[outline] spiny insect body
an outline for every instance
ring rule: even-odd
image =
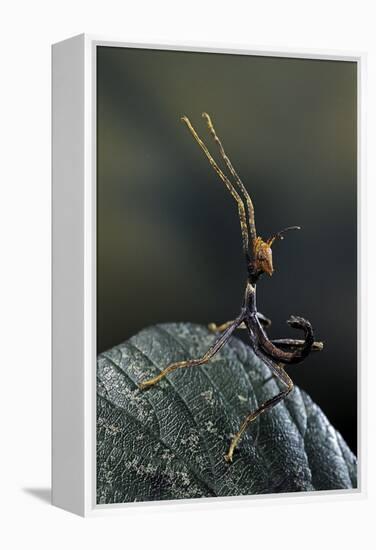
[[[245,187],[227,155],[221,141],[217,135],[210,117],[207,113],[202,113],[209,131],[229,172],[229,178],[216,162],[187,117],[183,116],[181,120],[185,123],[191,134],[202,150],[211,165],[230,193],[237,205],[247,270],[247,276],[242,307],[237,319],[218,325],[211,323],[209,329],[219,334],[218,338],[202,357],[172,363],[153,378],[140,383],[140,389],[146,389],[152,387],[167,375],[176,370],[205,364],[223,347],[237,328],[247,329],[253,351],[271,370],[284,386],[282,391],[262,404],[244,418],[237,433],[232,439],[225,457],[226,461],[232,462],[234,452],[242,436],[250,424],[261,414],[269,410],[289,394],[293,388],[293,382],[285,371],[285,366],[303,361],[311,351],[321,350],[324,345],[320,342],[315,342],[311,323],[302,317],[291,316],[287,323],[292,327],[303,331],[305,339],[289,339],[269,340],[265,329],[271,322],[256,309],[256,286],[260,276],[265,273],[270,276],[274,273],[272,250],[272,246],[276,239],[282,239],[286,231],[300,229],[299,225],[288,227],[265,240],[256,233],[255,217],[253,203]]]

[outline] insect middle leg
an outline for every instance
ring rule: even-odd
[[[215,323],[211,323],[208,325],[208,329],[212,332],[219,333],[223,332],[234,323],[234,320],[231,320],[219,325]],[[243,321],[237,328],[240,329],[244,329],[247,327],[246,326]]]
[[[211,323],[208,325],[208,329],[213,332],[222,332],[228,328],[235,321],[231,320],[219,325],[215,323]],[[267,327],[271,325],[271,320],[266,317],[261,313],[257,311],[257,316],[262,326]],[[244,322],[243,322],[238,325],[237,329],[246,329],[246,326]]]
[[[195,359],[186,360],[173,363],[164,369],[156,376],[139,384],[139,389],[146,389],[154,385],[167,375],[175,370],[185,368],[197,366],[207,363],[223,346],[228,340],[239,324],[241,324],[243,320],[243,313],[238,318],[231,322],[231,323],[221,335],[202,357]]]
[[[224,459],[228,462],[232,462],[234,452],[242,436],[252,422],[261,414],[269,410],[277,404],[291,392],[294,386],[291,379],[284,370],[282,366],[271,364],[267,361],[268,366],[270,366],[274,374],[285,384],[286,388],[275,396],[266,401],[254,411],[250,412],[245,418],[241,424],[239,431],[235,435],[232,440],[228,451]],[[264,362],[265,358],[263,358]]]

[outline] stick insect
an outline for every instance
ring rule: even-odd
[[[278,239],[282,239],[287,231],[300,229],[299,225],[288,227],[265,240],[257,234],[256,229],[253,203],[243,183],[234,168],[216,132],[211,119],[207,113],[203,113],[208,129],[230,174],[229,178],[216,162],[187,117],[183,116],[181,120],[187,127],[194,139],[198,144],[212,167],[224,184],[237,204],[244,254],[246,262],[247,276],[243,302],[238,318],[217,326],[214,322],[209,325],[210,330],[219,334],[218,338],[202,357],[176,362],[169,365],[156,376],[140,383],[140,389],[146,389],[155,385],[163,378],[176,370],[206,364],[228,341],[237,328],[246,328],[253,351],[271,370],[274,375],[283,383],[284,389],[252,411],[244,418],[238,431],[232,439],[228,451],[225,456],[225,461],[232,462],[234,452],[241,438],[248,427],[259,415],[268,411],[288,395],[293,390],[293,382],[285,371],[285,366],[303,361],[311,351],[317,351],[323,349],[323,343],[314,341],[313,329],[310,322],[301,317],[292,315],[287,322],[292,328],[303,330],[304,339],[288,339],[270,340],[265,330],[271,322],[256,309],[256,285],[262,274],[272,275],[274,271],[271,246]]]

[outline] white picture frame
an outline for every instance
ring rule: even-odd
[[[52,45],[52,189],[53,243],[52,266],[53,275],[52,292],[53,297],[52,362],[52,501],[54,505],[83,516],[97,515],[132,506],[199,506],[197,501],[178,501],[106,505],[96,505],[96,457],[96,236],[96,47],[100,46],[206,52],[349,61],[357,63],[358,85],[358,432],[359,487],[355,490],[281,495],[272,495],[202,499],[200,506],[218,506],[224,500],[236,501],[241,505],[259,505],[261,500],[271,498],[277,502],[298,500],[302,498],[343,499],[362,497],[366,493],[365,472],[365,447],[363,422],[365,406],[365,365],[363,360],[365,311],[364,292],[364,272],[360,268],[363,261],[363,232],[365,226],[364,191],[364,96],[365,54],[336,52],[253,49],[249,46],[233,48],[229,45],[199,44],[132,44],[83,34]]]

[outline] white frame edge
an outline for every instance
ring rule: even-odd
[[[85,157],[84,152],[85,137],[83,123],[85,101],[84,62],[84,39],[79,36],[53,46],[52,53],[52,503],[67,510],[83,515],[85,511],[84,499],[85,489],[84,477],[85,465],[85,428],[84,424],[85,406],[84,399],[85,379],[83,369],[85,343],[84,338],[84,220],[83,211],[85,199],[83,182]]]
[[[190,509],[232,506],[268,505],[271,498],[276,503],[293,503],[311,495],[317,501],[327,501],[366,497],[365,400],[365,322],[366,318],[365,219],[366,192],[365,187],[365,53],[347,53],[334,51],[282,50],[223,44],[133,44],[83,34],[53,45],[52,52],[52,278],[52,504],[83,516],[117,514],[125,509],[142,512],[142,508],[181,509],[182,504]],[[96,257],[96,46],[204,52],[346,61],[357,62],[358,90],[357,106],[358,122],[358,381],[358,428],[359,488],[353,490],[295,494],[267,495],[104,505],[96,505]]]

